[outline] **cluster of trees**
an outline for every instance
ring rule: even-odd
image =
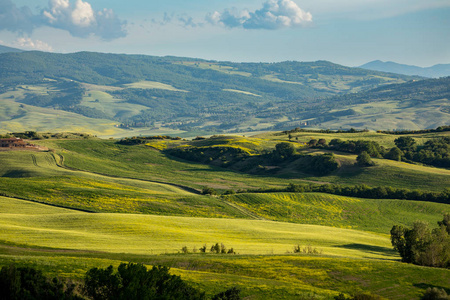
[[[402,188],[384,187],[385,186],[375,187],[371,187],[364,184],[352,186],[347,186],[334,184],[312,185],[298,185],[291,183],[285,189],[258,189],[252,190],[250,189],[237,191],[241,193],[247,192],[250,193],[285,192],[296,192],[300,193],[307,192],[311,192],[326,193],[345,196],[362,198],[377,199],[402,199],[446,203],[450,204],[450,189],[447,189],[442,192],[430,192],[418,190],[410,190]]]
[[[258,155],[252,155],[246,150],[236,147],[227,146],[179,147],[166,150],[166,153],[184,159],[192,161],[210,164],[210,163],[229,168],[229,167],[236,168],[239,170],[248,172],[255,169],[259,172],[268,172],[262,165],[283,166],[299,159],[299,170],[303,172],[309,173],[320,176],[328,174],[340,167],[333,154],[329,153],[317,155],[305,155],[297,154],[294,145],[288,142],[282,142],[277,144],[272,151],[266,151]],[[209,189],[202,192],[205,194],[215,194]],[[271,169],[276,171],[278,169]]]
[[[450,126],[440,126],[435,129],[414,130],[405,130],[389,131],[385,131],[379,130],[376,132],[380,133],[396,135],[418,134],[419,134],[440,132],[449,131],[450,131]]]
[[[320,250],[319,249],[308,245],[308,246],[302,248],[300,245],[297,245],[293,247],[293,253],[313,254],[322,254],[323,252],[324,251]]]
[[[433,267],[450,268],[450,212],[444,215],[443,221],[438,222],[438,228],[430,229],[427,223],[419,221],[415,222],[411,228],[404,227],[400,225],[394,225],[390,231],[391,237],[391,242],[395,250],[397,250],[402,258],[403,263],[404,262]]]
[[[363,152],[363,151],[367,153],[372,157],[382,157],[386,150],[375,141],[353,140],[349,140],[345,141],[338,139],[332,139],[327,146],[326,144],[322,146],[328,149],[338,151],[359,154]]]
[[[331,134],[340,133],[355,133],[368,132],[368,130],[367,129],[359,130],[352,128],[351,128],[347,130],[335,130],[325,129],[317,130],[309,129],[305,129],[298,127],[295,128],[291,130],[289,130],[282,131],[282,132],[275,135],[288,135],[294,133],[304,132],[319,133],[327,133]]]
[[[222,146],[213,146],[199,147],[191,146],[189,147],[179,147],[166,150],[166,153],[176,157],[191,161],[205,163],[209,164],[215,161],[223,167],[229,166],[250,156],[248,152],[238,147]]]
[[[344,141],[339,139],[333,139],[327,144],[324,139],[318,140],[312,140],[307,144],[311,147],[322,148],[338,151],[359,154],[365,157],[357,157],[362,159],[367,163],[361,163],[358,159],[358,164],[362,166],[367,165],[371,165],[370,160],[367,156],[379,158],[384,158],[399,161],[413,161],[444,168],[450,168],[450,137],[442,137],[428,140],[423,146],[417,146],[415,140],[411,137],[407,136],[405,137],[400,137],[394,140],[396,146],[390,149],[386,149],[375,141],[351,140]]]
[[[301,158],[301,171],[319,176],[323,176],[328,174],[338,169],[339,165],[336,160],[332,153],[326,153],[321,155],[306,155]]]
[[[56,278],[49,279],[40,271],[30,267],[17,267],[13,265],[3,267],[0,271],[0,298],[7,300],[81,300],[85,299],[100,300],[115,300],[132,299],[141,300],[164,299],[182,299],[203,300],[207,299],[205,293],[200,290],[189,285],[178,276],[169,274],[169,267],[155,266],[148,270],[143,264],[127,263],[121,263],[116,272],[112,266],[105,268],[92,268],[86,273],[83,286],[77,286],[70,282],[66,282]],[[215,300],[240,300],[240,289],[232,288],[211,297]]]
[[[48,139],[68,139],[66,138],[75,139],[87,139],[97,137],[92,135],[84,133],[65,132],[57,133],[50,133],[31,131],[27,131],[23,132],[17,132],[9,133],[5,135],[0,135],[0,138],[6,138],[15,137],[25,139],[37,140]]]
[[[396,144],[399,149],[403,151],[402,159],[409,160],[444,168],[450,168],[450,137],[443,137],[435,139],[428,140],[422,147],[414,147],[415,139],[408,137],[402,137],[395,140]],[[408,140],[405,146],[405,140]]]
[[[7,300],[20,300],[24,299],[31,300],[81,300],[83,298],[77,294],[75,284],[63,281],[57,278],[48,278],[39,270],[29,267],[22,267],[18,268],[14,265],[2,267],[0,271],[0,298]]]
[[[79,105],[82,99],[84,92],[84,88],[78,83],[74,81],[63,80],[59,80],[52,84],[52,90],[50,90],[44,94],[30,93],[26,93],[26,96],[21,102],[25,104],[41,107],[52,107],[70,111],[75,107]]]
[[[181,137],[175,137],[169,136],[163,135],[165,136],[158,135],[156,136],[134,136],[129,138],[127,137],[117,141],[116,143],[124,145],[134,145],[143,144],[147,143],[152,140],[181,140]]]
[[[233,248],[227,249],[227,248],[222,242],[221,244],[218,243],[214,244],[209,248],[209,253],[221,254],[236,254],[236,253]],[[200,252],[201,253],[206,253],[208,248],[206,244],[204,245],[198,249],[195,246],[192,251],[194,253]],[[187,246],[183,246],[181,250],[182,254],[186,254],[190,253],[189,249]]]

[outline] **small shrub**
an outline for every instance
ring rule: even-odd
[[[431,288],[427,288],[427,289],[425,293],[422,297],[421,300],[449,300],[450,298],[450,297],[446,292],[444,289],[440,289],[435,287]]]
[[[212,300],[239,300],[241,299],[240,294],[240,289],[236,288],[237,287],[233,287],[223,292],[217,294],[212,297]]]
[[[215,189],[208,187],[204,187],[202,190],[202,194],[205,195],[217,195],[217,191]]]

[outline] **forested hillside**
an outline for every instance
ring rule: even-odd
[[[94,134],[123,136],[141,133],[169,132],[205,133],[251,131],[313,126],[329,121],[336,123],[335,128],[340,126],[336,119],[349,113],[334,112],[329,109],[342,109],[351,104],[366,102],[368,96],[382,93],[383,99],[378,96],[373,101],[377,102],[395,98],[408,99],[413,96],[410,86],[402,86],[401,83],[414,84],[411,80],[420,80],[421,78],[346,67],[325,61],[308,62],[254,63],[237,63],[210,61],[188,58],[109,54],[84,52],[69,54],[61,54],[40,52],[0,53],[0,98],[2,102],[0,113],[1,128],[5,131],[37,130],[41,131],[60,130],[69,131],[72,126]],[[431,82],[421,84],[428,86],[434,97],[446,97],[444,91],[437,86],[448,82]],[[380,92],[370,89],[397,84]],[[82,124],[74,126],[72,121],[77,115]],[[52,125],[41,119],[53,119]],[[446,124],[430,124],[431,128]],[[41,114],[41,118],[32,117]]]

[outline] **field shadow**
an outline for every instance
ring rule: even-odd
[[[352,243],[353,244],[349,244],[334,246],[338,248],[343,248],[353,250],[358,250],[370,253],[372,254],[392,256],[396,256],[397,252],[393,249],[392,248],[384,247],[369,245],[364,244]]]
[[[20,170],[11,170],[0,176],[0,177],[15,178],[19,178],[32,177],[37,175],[37,173],[28,171]]]

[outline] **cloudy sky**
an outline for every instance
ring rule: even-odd
[[[234,61],[271,62],[287,60],[307,61],[324,60],[351,66],[357,66],[375,59],[424,66],[429,66],[440,63],[450,63],[450,0],[239,0],[132,0],[122,1],[100,0],[0,0],[0,44],[23,49],[62,52],[91,51],[156,55],[161,56],[170,55]]]

